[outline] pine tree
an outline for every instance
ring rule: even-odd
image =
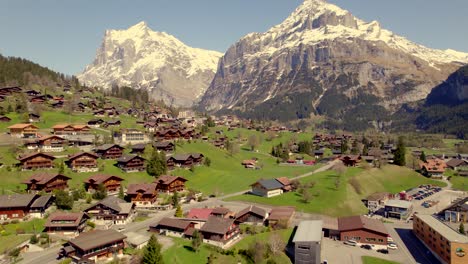
[[[203,239],[201,235],[198,230],[195,230],[193,233],[193,235],[192,242],[191,242],[193,250],[197,253],[200,247],[203,242]]]
[[[396,150],[394,154],[394,163],[395,165],[404,166],[406,165],[405,154],[406,154],[406,150],[404,142],[403,137],[399,137],[397,146]]]
[[[463,222],[461,222],[459,226],[459,233],[464,234],[465,234],[465,231]]]
[[[174,207],[177,207],[179,204],[179,196],[177,191],[176,190],[173,194],[172,199],[172,203]]]
[[[176,209],[175,214],[174,216],[178,218],[182,218],[183,217],[183,213],[182,209],[180,205],[177,205]]]
[[[426,156],[424,152],[425,151],[422,151],[420,156],[420,160],[424,162],[427,162]]]
[[[123,191],[123,186],[120,186],[118,196],[118,198],[123,199],[125,198],[124,189]]]
[[[151,237],[144,249],[143,255],[141,263],[146,264],[163,264],[164,262],[161,253],[161,246],[154,235],[151,235]]]

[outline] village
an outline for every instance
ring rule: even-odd
[[[61,85],[55,95],[14,87],[0,88],[2,102],[10,102],[21,96],[34,111],[21,115],[12,113],[0,116],[1,159],[0,238],[2,261],[7,264],[12,260],[22,263],[86,263],[117,261],[128,264],[141,256],[141,251],[154,234],[162,245],[164,259],[170,263],[204,263],[208,261],[234,263],[260,263],[275,259],[280,263],[340,263],[349,256],[358,263],[369,257],[404,263],[463,263],[465,253],[468,249],[468,239],[462,227],[468,220],[466,176],[468,172],[468,154],[457,152],[457,147],[467,143],[463,141],[451,142],[451,152],[430,154],[431,149],[420,147],[403,148],[406,166],[401,165],[401,140],[342,132],[316,131],[307,127],[260,123],[230,115],[215,117],[180,109],[176,116],[170,109],[153,105],[144,110],[116,103],[116,98],[94,97],[94,91],[79,91],[80,99],[69,100],[70,85]]]

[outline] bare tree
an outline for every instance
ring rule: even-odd
[[[252,151],[256,149],[260,143],[260,141],[257,135],[251,135],[248,139],[248,144],[251,150]]]
[[[346,171],[346,166],[341,162],[339,162],[333,166],[333,170],[339,175],[337,176],[343,176]]]
[[[270,250],[273,255],[277,255],[284,251],[286,245],[282,238],[281,237],[277,232],[275,232],[269,237],[269,241],[268,245]]]
[[[313,196],[309,189],[303,189],[302,194],[302,198],[304,203],[310,203],[311,199],[312,201]]]

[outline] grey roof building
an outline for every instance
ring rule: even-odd
[[[309,221],[301,221],[296,231],[293,239],[294,247],[294,264],[317,264],[321,263],[321,248],[322,232],[323,220],[313,220]]]

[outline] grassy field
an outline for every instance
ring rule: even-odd
[[[212,255],[215,259],[214,263],[232,264],[243,263],[248,263],[246,259],[239,255],[230,256],[221,254],[213,247],[203,243],[198,252],[192,251],[191,244],[189,240],[177,238],[173,238],[175,244],[163,252],[163,256],[165,263],[187,263],[200,264],[207,263],[208,256]],[[263,233],[246,237],[240,241],[231,248],[236,252],[241,249],[248,249],[251,244],[258,240],[267,242],[269,237],[272,235],[272,231],[271,232]],[[283,239],[285,243],[289,240],[293,229],[283,230],[277,231]],[[276,263],[291,263],[289,259],[284,253],[275,257]],[[263,261],[266,263],[267,260]]]
[[[298,211],[326,214],[332,216],[343,216],[366,213],[367,210],[362,203],[361,199],[373,193],[385,191],[395,193],[423,184],[445,185],[443,183],[426,178],[406,168],[388,165],[381,169],[375,169],[365,170],[358,168],[349,168],[341,178],[341,183],[337,189],[335,184],[336,180],[339,177],[335,171],[326,171],[301,179],[301,183],[315,182],[315,185],[310,190],[313,196],[312,200],[308,203],[304,202],[301,195],[296,192],[289,192],[282,195],[270,198],[266,198],[252,195],[242,195],[229,198],[226,200],[233,200],[251,202],[279,206],[295,206]]]
[[[22,243],[30,239],[30,235],[11,235],[9,236],[0,236],[0,254],[6,253],[7,252],[16,247]]]
[[[208,143],[200,142],[192,142],[177,146],[176,151],[178,153],[200,152],[211,160],[211,167],[202,166],[196,167],[194,172],[182,169],[176,170],[171,174],[185,176],[188,180],[187,185],[191,188],[204,192],[206,194],[226,194],[249,189],[249,185],[261,178],[294,177],[314,170],[319,166],[302,166],[298,167],[290,166],[281,166],[276,163],[276,158],[263,154],[242,150],[237,154],[231,156],[224,150],[219,149]],[[254,158],[255,157],[259,159],[258,163],[264,166],[261,170],[246,169],[241,165],[242,160]]]
[[[398,262],[390,261],[374,257],[368,256],[363,256],[362,258],[363,264],[399,264]]]
[[[455,189],[464,191],[468,191],[468,177],[454,176],[453,175],[450,179],[450,181],[452,184],[452,188]]]

